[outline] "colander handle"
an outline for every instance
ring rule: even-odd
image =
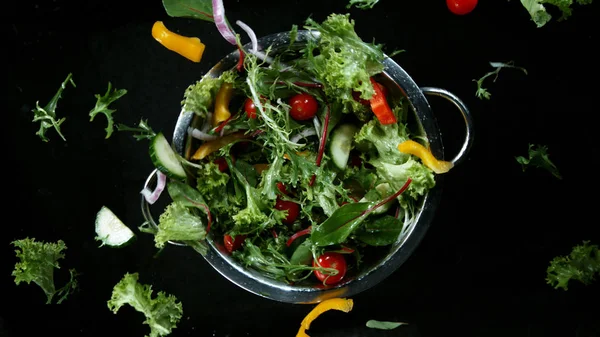
[[[470,150],[474,139],[473,130],[473,123],[471,115],[465,104],[454,94],[444,89],[433,87],[421,87],[420,89],[424,94],[442,97],[454,104],[459,110],[462,116],[466,126],[465,133],[465,140],[459,152],[451,161],[455,166],[465,160],[466,156]]]

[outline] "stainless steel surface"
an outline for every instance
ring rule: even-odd
[[[292,303],[316,303],[332,297],[348,297],[371,288],[397,270],[413,252],[423,238],[434,217],[439,201],[442,189],[443,175],[436,175],[436,186],[428,192],[422,201],[415,221],[404,230],[395,244],[391,245],[385,255],[376,262],[364,268],[356,275],[348,278],[341,283],[333,286],[324,287],[291,285],[268,278],[253,270],[247,269],[238,263],[220,247],[219,241],[210,232],[207,239],[210,248],[204,257],[207,262],[224,277],[241,288],[260,296],[278,301]],[[399,65],[387,56],[384,61],[385,69],[382,80],[390,87],[390,92],[405,95],[408,99],[421,129],[428,141],[430,149],[436,158],[443,159],[444,151],[438,126],[423,91]],[[172,145],[177,152],[186,158],[191,157],[193,139],[187,135],[188,126],[199,126],[202,121],[190,112],[182,111],[178,119],[173,136]],[[442,89],[427,90],[428,93],[444,95],[459,107],[467,124],[467,139],[457,157],[452,160],[456,163],[461,162],[468,152],[472,141],[472,123],[468,111],[462,102],[453,95]],[[290,44],[288,32],[270,35],[259,39],[259,45],[264,48],[271,46],[271,56]],[[225,70],[230,69],[236,65],[239,55],[237,50],[229,54],[213,67],[204,77],[217,77]],[[296,46],[300,47],[309,39],[318,37],[317,33],[306,31],[299,31],[296,40]],[[142,196],[142,213],[150,225],[156,225],[147,202]],[[156,170],[146,180],[146,186],[154,185]],[[170,242],[176,245],[183,245],[177,242]]]
[[[434,87],[422,87],[421,89],[425,94],[437,96],[444,98],[451,102],[458,108],[462,115],[465,125],[465,138],[462,146],[458,153],[451,161],[455,166],[465,160],[466,156],[470,150],[474,140],[473,128],[474,128],[471,115],[468,109],[461,99],[447,90]]]

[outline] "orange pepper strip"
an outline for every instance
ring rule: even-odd
[[[256,171],[259,175],[263,173],[262,172],[268,169],[269,168],[269,164],[263,163],[258,163],[253,165]]]
[[[431,169],[436,173],[439,174],[448,172],[453,166],[452,162],[445,161],[441,161],[435,158],[429,149],[418,143],[412,140],[408,140],[403,142],[398,145],[398,150],[401,152],[417,156],[421,159],[422,163]]]
[[[308,156],[310,153],[310,151],[309,150],[306,150],[302,151],[296,152],[296,155],[304,157]],[[287,153],[283,155],[284,158],[288,160],[291,160],[290,156]]]
[[[156,21],[152,28],[152,36],[166,48],[179,54],[194,62],[200,62],[206,46],[196,37],[188,37],[180,35],[171,31],[166,28],[162,21]]]
[[[221,86],[215,98],[214,110],[212,123],[214,127],[218,126],[220,123],[225,121],[231,117],[231,113],[229,109],[229,104],[232,98],[234,89],[231,83],[224,82]]]
[[[337,310],[342,311],[347,313],[352,310],[353,306],[353,299],[337,298],[332,298],[323,301],[311,310],[301,323],[301,325],[296,337],[311,337],[304,331],[309,329],[311,322],[315,320],[319,316],[323,313],[330,310]]]
[[[250,137],[250,135],[246,135],[243,131],[238,131],[210,141],[204,142],[195,152],[191,158],[195,160],[200,160],[223,147],[237,140],[245,138]]]

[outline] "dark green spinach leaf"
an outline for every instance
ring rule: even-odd
[[[214,22],[212,2],[211,0],[163,0],[163,6],[168,15],[172,17],[181,17],[199,19],[207,21]]]
[[[356,238],[365,243],[372,246],[384,246],[392,244],[397,240],[403,227],[402,221],[390,215],[385,215],[385,216],[376,218],[368,219],[365,223],[356,233]]]

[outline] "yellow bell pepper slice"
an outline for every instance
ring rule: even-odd
[[[224,82],[221,86],[216,96],[215,100],[213,118],[213,127],[217,126],[222,122],[226,121],[231,115],[229,108],[229,104],[231,100],[233,95],[234,89],[231,83]]]
[[[353,299],[337,298],[331,298],[321,302],[311,310],[301,323],[300,329],[297,333],[296,337],[311,337],[304,331],[309,329],[312,322],[319,316],[323,313],[330,310],[338,310],[347,313],[351,311],[353,307]]]
[[[205,142],[196,150],[191,159],[195,160],[199,160],[203,159],[212,153],[233,142],[237,140],[249,137],[251,135],[247,135],[242,131],[238,131],[210,141]]]
[[[162,21],[157,21],[153,24],[152,31],[152,36],[166,48],[179,54],[196,63],[200,62],[206,46],[196,37],[188,37],[180,35],[171,31],[166,28]]]
[[[453,166],[453,162],[443,161],[439,160],[434,157],[430,150],[419,143],[412,140],[408,140],[403,142],[398,145],[398,150],[403,153],[414,155],[420,158],[423,164],[432,170],[437,174],[445,173],[449,171]]]

